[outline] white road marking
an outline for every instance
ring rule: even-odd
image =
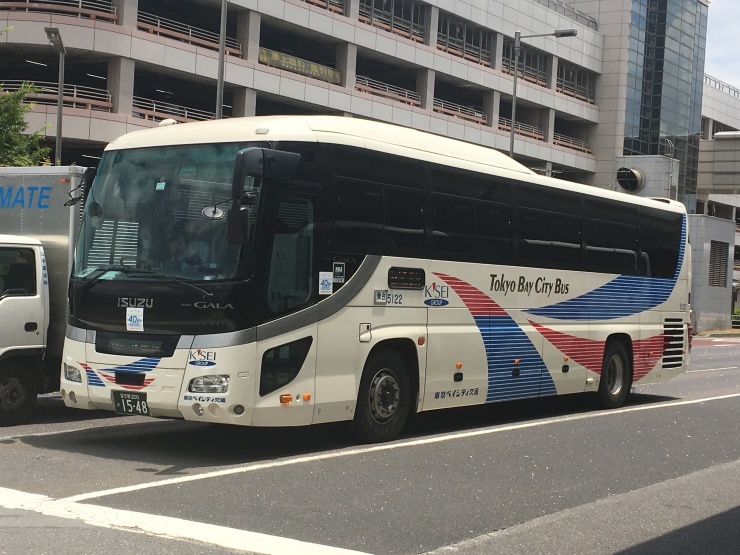
[[[333,459],[432,444],[504,432],[538,427],[558,423],[612,416],[616,414],[676,407],[740,397],[740,393],[685,401],[676,401],[581,414],[549,418],[528,422],[503,426],[495,426],[471,431],[457,432],[419,439],[409,440],[357,448],[332,451],[316,455],[301,456],[274,461],[253,464],[186,476],[182,476],[140,484],[87,493],[65,498],[69,502],[78,502],[123,493],[128,493],[153,488],[257,471]]]
[[[359,552],[215,525],[163,516],[116,509],[81,503],[84,501],[117,494],[219,477],[331,459],[438,443],[516,430],[539,427],[551,424],[604,417],[612,417],[616,414],[663,409],[723,400],[740,397],[739,393],[685,401],[677,401],[544,419],[530,422],[441,435],[427,438],[329,452],[318,455],[302,456],[164,480],[88,493],[56,500],[42,495],[26,493],[10,489],[0,488],[0,507],[33,511],[49,516],[80,520],[90,525],[142,533],[175,539],[198,541],[213,545],[266,555],[291,555],[297,553],[304,555],[369,555]]]
[[[306,542],[215,525],[162,516],[52,499],[41,495],[26,493],[0,487],[0,505],[8,509],[29,510],[48,516],[82,521],[93,526],[134,532],[177,540],[190,540],[261,555],[287,555],[291,554],[312,555],[369,555],[361,552]]]

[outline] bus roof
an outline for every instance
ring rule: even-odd
[[[232,118],[170,125],[132,132],[117,138],[106,147],[106,151],[176,145],[257,141],[301,141],[354,146],[451,166],[550,186],[621,201],[679,211],[685,210],[684,206],[674,201],[651,199],[539,175],[501,152],[494,149],[406,127],[370,120],[337,116],[292,116],[263,116]]]

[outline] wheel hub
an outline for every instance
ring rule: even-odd
[[[379,422],[386,421],[394,416],[398,408],[400,400],[400,388],[394,375],[384,369],[376,374],[370,385],[369,398],[370,411],[374,419]]]
[[[25,391],[21,383],[16,378],[9,378],[0,382],[0,410],[9,411],[15,410],[22,405],[25,399]]]

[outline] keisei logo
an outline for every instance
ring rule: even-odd
[[[448,301],[449,293],[449,286],[433,283],[430,285],[425,285],[424,290],[425,301],[424,302],[427,306],[436,307],[446,306],[450,302]]]
[[[189,359],[188,363],[189,365],[205,367],[208,366],[216,366],[216,352],[212,351],[207,351],[199,349],[189,351]]]

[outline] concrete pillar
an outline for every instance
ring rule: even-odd
[[[428,46],[436,47],[439,21],[439,8],[436,6],[427,5],[426,19],[425,24],[426,28],[425,39],[425,44]]]
[[[559,63],[559,58],[555,56],[552,56],[551,59],[548,88],[552,91],[555,91],[557,83],[557,78]]]
[[[118,57],[109,59],[108,63],[107,80],[107,87],[112,96],[113,112],[124,115],[132,115],[134,88],[135,66],[135,61],[131,59]]]
[[[112,4],[116,9],[116,13],[118,17],[117,24],[125,27],[136,28],[138,13],[138,0],[112,0]]]
[[[487,126],[496,129],[498,125],[500,98],[501,94],[499,91],[489,90],[484,93],[483,98],[483,110],[487,118]]]
[[[492,68],[500,70],[502,67],[503,45],[504,37],[501,33],[496,33],[494,39],[494,47],[492,55]]]
[[[256,115],[256,104],[257,94],[256,90],[248,88],[240,88],[233,91],[233,103],[232,112],[234,117],[252,116]]]
[[[237,38],[242,46],[242,58],[258,64],[259,57],[260,35],[261,13],[254,11],[243,10],[238,12],[237,23]]]
[[[357,45],[350,43],[339,43],[336,48],[336,68],[341,74],[341,85],[349,89],[354,89],[356,77],[357,51]]]
[[[347,0],[345,7],[345,15],[349,18],[355,20],[359,19],[360,0]]]
[[[421,108],[427,110],[433,110],[435,79],[435,71],[430,69],[421,69],[417,71],[416,88],[416,92],[421,96]]]
[[[553,166],[552,161],[546,161],[545,164],[545,175],[549,177],[553,176],[552,175]]]
[[[540,126],[544,133],[544,138],[546,143],[552,143],[553,138],[554,134],[555,120],[555,109],[543,109],[540,114]]]

